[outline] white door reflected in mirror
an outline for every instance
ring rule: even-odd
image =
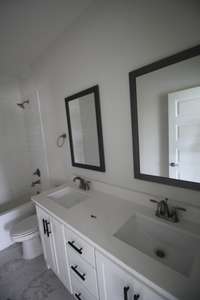
[[[188,89],[168,94],[168,110],[169,142],[169,177],[188,181],[200,182],[200,87],[196,87]]]

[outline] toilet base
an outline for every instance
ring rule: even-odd
[[[41,241],[39,235],[36,236],[31,239],[26,240],[22,242],[22,246],[23,256],[24,259],[29,260],[35,258],[40,255],[41,255],[43,251],[42,252],[42,248]]]

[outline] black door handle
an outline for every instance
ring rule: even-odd
[[[78,270],[77,271],[78,265],[73,266],[72,264],[71,268],[84,282],[85,280],[86,273],[85,275],[85,273],[81,274]]]
[[[77,294],[78,293],[75,293],[75,297],[79,300],[82,300],[80,296],[81,296],[81,293]]]
[[[131,287],[127,286],[125,287],[124,288],[124,300],[128,300],[128,292],[130,288]]]
[[[45,235],[46,233],[46,223],[44,222],[46,222],[44,218],[42,219],[43,225],[43,229]]]
[[[50,231],[49,230],[48,224],[49,225],[50,225],[50,221],[49,223],[46,219],[45,221],[46,225],[46,231],[48,238],[50,234],[52,232]]]
[[[75,241],[68,241],[68,244],[75,250],[80,254],[82,254],[82,249],[84,248],[77,248],[79,247],[75,246],[75,243],[74,245]]]

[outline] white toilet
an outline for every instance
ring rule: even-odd
[[[32,215],[28,217],[15,224],[10,233],[11,237],[13,241],[18,243],[20,242],[22,243],[23,257],[25,259],[32,259],[42,254],[42,248],[39,233],[37,217],[36,215]]]

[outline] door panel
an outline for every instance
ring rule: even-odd
[[[103,256],[101,254],[97,253],[97,269],[99,285],[100,295],[100,299],[103,300],[130,300],[134,299],[134,293],[142,294],[141,293],[141,287],[136,285],[135,284],[132,278],[120,268],[109,260]],[[142,300],[141,294],[139,300]]]
[[[54,218],[51,218],[51,223],[52,227],[53,237],[54,250],[56,259],[57,267],[57,275],[64,285],[70,292],[71,290],[71,285],[70,278],[69,265],[66,252],[66,248],[64,236],[64,226]]]
[[[47,265],[47,267],[51,269],[56,273],[57,273],[57,268],[55,256],[54,248],[51,230],[50,216],[43,210],[38,207],[36,207],[37,214],[39,226],[40,234],[41,237],[44,254]]]
[[[97,270],[99,287],[100,297],[101,300],[167,300],[167,298],[162,297],[156,293],[151,289],[140,282],[116,264],[98,252],[96,252]]]

